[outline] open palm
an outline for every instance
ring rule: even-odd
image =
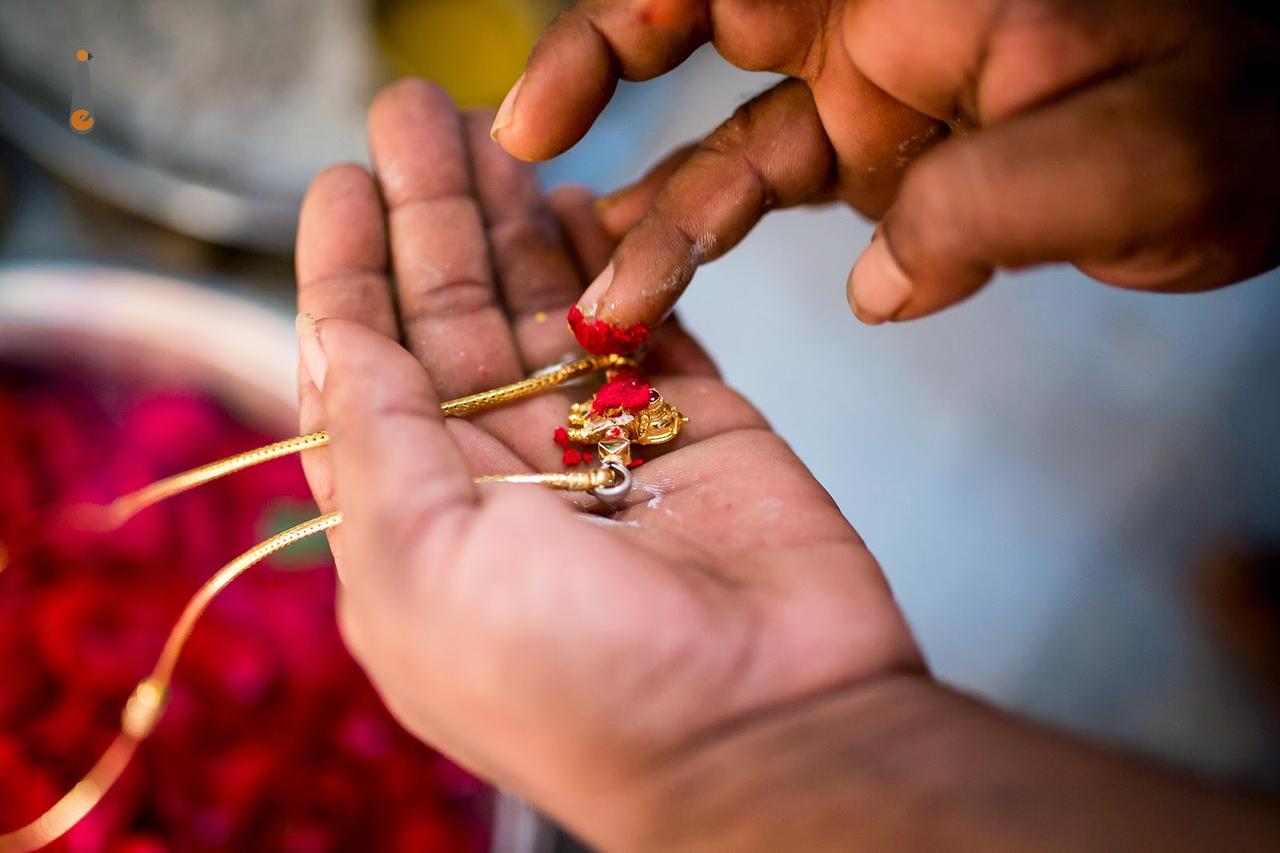
[[[531,171],[489,141],[490,114],[460,115],[438,88],[409,79],[380,94],[369,116],[376,179],[357,166],[335,166],[316,179],[303,206],[297,253],[300,308],[319,322],[303,342],[302,413],[304,429],[329,428],[333,444],[307,459],[308,476],[323,510],[342,509],[346,520],[333,539],[341,578],[340,616],[348,643],[394,712],[413,733],[569,822],[588,839],[602,837],[601,822],[686,748],[743,719],[891,669],[920,668],[921,660],[874,559],[820,485],[752,407],[722,383],[698,346],[674,325],[658,331],[647,364],[656,388],[692,420],[678,439],[637,471],[626,505],[606,515],[593,499],[504,484],[475,487],[473,475],[560,469],[551,433],[588,389],[551,393],[469,418],[442,420],[437,402],[512,381],[576,351],[562,317],[613,250],[583,191],[561,190],[543,199]]]

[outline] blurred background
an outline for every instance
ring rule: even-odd
[[[881,561],[938,676],[1009,708],[1233,781],[1280,783],[1280,634],[1280,439],[1280,275],[1216,293],[1161,298],[1103,288],[1062,267],[1003,278],[973,300],[939,317],[900,327],[865,328],[853,320],[843,297],[848,267],[870,237],[870,226],[843,209],[774,214],[729,256],[702,270],[681,306],[681,316],[826,485]],[[442,82],[463,104],[495,106],[518,74],[537,34],[561,4],[548,0],[49,0],[0,2],[0,383],[9,375],[10,417],[21,420],[33,394],[76,402],[88,394],[121,447],[131,447],[128,412],[160,395],[184,394],[239,428],[280,435],[291,430],[294,359],[291,244],[298,203],[311,176],[338,159],[366,161],[363,113],[378,87],[402,74],[421,74]],[[772,78],[734,70],[706,49],[672,75],[643,85],[625,85],[589,138],[541,171],[546,186],[575,181],[606,191],[637,174],[668,149],[707,132]],[[82,136],[66,126],[79,48],[89,49],[93,129]],[[0,596],[23,594],[13,577],[23,566],[0,518]],[[537,828],[519,815],[502,829],[529,844]],[[10,488],[0,513],[40,504]],[[0,767],[4,763],[5,701],[0,692]],[[62,694],[51,686],[26,711]],[[72,417],[71,430],[97,427]],[[57,586],[39,593],[56,605]]]

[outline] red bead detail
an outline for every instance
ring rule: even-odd
[[[575,304],[568,312],[568,324],[579,344],[588,352],[599,355],[610,354],[623,354],[635,351],[649,341],[650,335],[649,329],[640,323],[627,328],[617,326],[602,320],[588,321],[583,314],[580,307]]]
[[[627,468],[632,469],[638,468],[645,463],[645,460],[638,458],[634,458],[629,464],[628,462]]]
[[[583,455],[579,450],[570,447],[565,449],[563,454],[562,461],[565,466],[572,467],[580,464],[583,459]]]
[[[554,430],[553,439],[556,444],[563,448],[568,448],[570,441],[566,428],[562,427],[559,427]]]

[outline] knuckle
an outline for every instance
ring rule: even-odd
[[[982,193],[975,189],[980,183],[976,176],[983,167],[978,158],[969,153],[959,152],[945,161],[940,158],[924,157],[905,172],[892,217],[893,245],[897,259],[909,277],[916,278],[938,257],[952,255],[967,243],[982,240],[980,233],[985,231],[984,216],[974,214],[974,206],[982,206]]]
[[[494,289],[489,282],[472,279],[450,279],[424,289],[402,306],[402,320],[407,325],[429,320],[450,319],[492,308],[497,304]]]
[[[561,235],[557,224],[548,211],[544,210],[525,211],[492,224],[489,229],[490,240],[497,255],[521,252],[542,252],[560,246]]]
[[[695,154],[704,160],[717,161],[712,167],[738,181],[746,181],[761,211],[765,212],[776,206],[778,200],[766,175],[752,156],[749,148],[754,122],[750,115],[750,104],[740,107],[730,119],[708,137],[696,149]]]

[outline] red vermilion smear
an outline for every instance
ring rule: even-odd
[[[650,330],[642,324],[636,324],[628,328],[623,328],[601,320],[588,321],[583,314],[580,307],[575,304],[568,312],[568,324],[578,342],[586,351],[597,355],[630,353],[647,343],[650,338]]]
[[[637,371],[628,369],[614,371],[611,379],[599,389],[593,399],[592,413],[601,413],[620,408],[632,412],[640,412],[650,404],[650,385],[647,379]]]
[[[562,461],[565,466],[571,467],[580,464],[583,460],[583,456],[581,452],[575,448],[569,447],[564,450]]]
[[[556,444],[563,448],[568,448],[570,441],[566,428],[562,427],[559,427],[554,430],[553,439]]]

